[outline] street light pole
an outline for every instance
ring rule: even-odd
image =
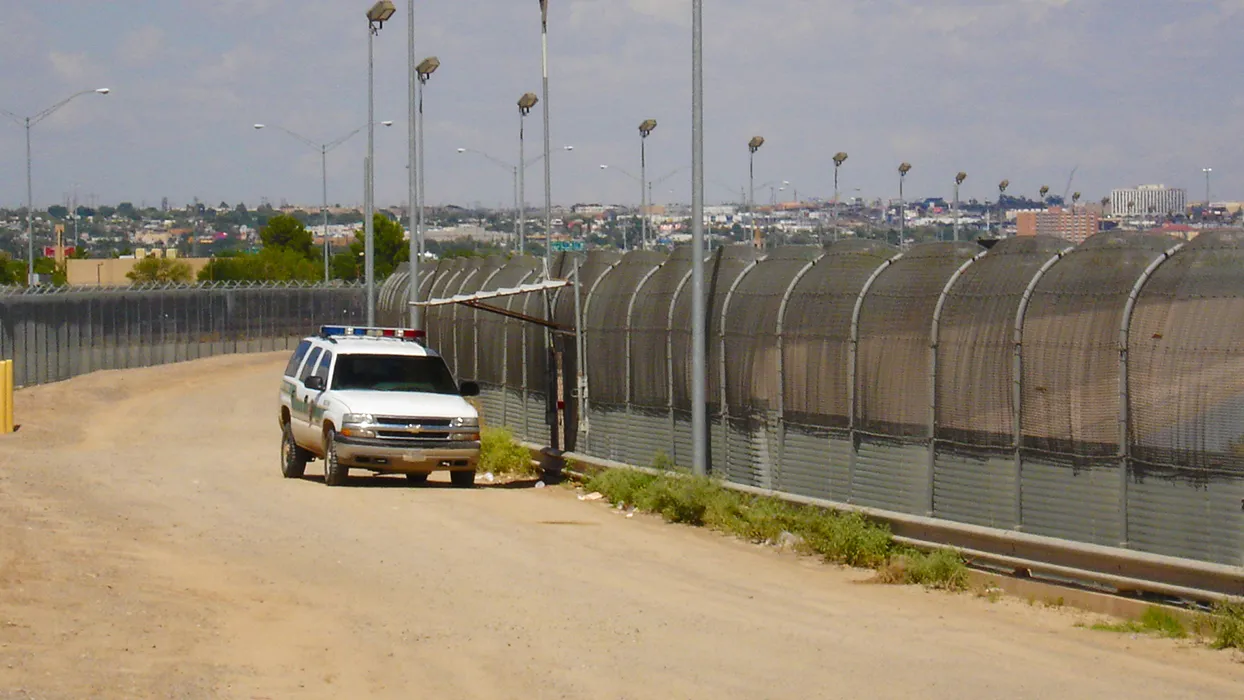
[[[640,177],[641,193],[641,214],[642,218],[641,245],[646,249],[648,236],[648,206],[651,202],[650,184],[648,187],[647,200],[645,200],[646,165],[646,139],[657,126],[657,121],[653,119],[647,119],[638,126],[641,136],[641,173]]]
[[[749,154],[749,189],[748,208],[753,226],[753,246],[761,248],[758,228],[754,208],[754,155],[760,148],[764,144],[765,140],[762,136],[755,136],[748,142]]]
[[[36,281],[34,269],[33,198],[32,167],[32,140],[31,131],[34,126],[57,111],[77,97],[88,94],[97,94],[106,95],[110,93],[110,88],[97,88],[99,89],[81,91],[74,94],[32,116],[21,118],[15,114],[6,110],[0,110],[0,112],[11,118],[16,123],[24,127],[26,140],[26,173],[27,195],[27,248],[28,286],[34,286]]]
[[[1211,197],[1210,192],[1210,177],[1213,170],[1212,168],[1203,168],[1203,173],[1205,174],[1206,184],[1206,201],[1204,209],[1202,211],[1202,222],[1206,220],[1210,206],[1210,201]]]
[[[900,176],[899,191],[900,199],[899,208],[900,230],[899,245],[901,249],[905,244],[905,210],[904,187],[905,177],[912,167],[911,163],[903,162],[898,169]]]
[[[365,245],[365,278],[367,301],[367,322],[369,326],[375,326],[374,231],[374,81],[374,38],[385,22],[392,17],[396,10],[392,0],[378,0],[367,13],[368,25],[368,122],[367,126],[368,136],[365,179],[366,189],[364,201],[365,207],[364,217]]]
[[[833,158],[834,166],[834,200],[833,204],[834,224],[834,240],[837,241],[840,236],[839,213],[839,170],[841,166],[848,158],[847,152],[837,152]]]
[[[1009,186],[1009,180],[1003,179],[998,186],[999,191],[998,210],[998,238],[1001,238],[1004,230],[1004,212],[1003,199],[1006,190]]]
[[[423,103],[423,86],[441,64],[436,57],[429,57],[420,62],[416,68],[417,78],[417,116],[416,121],[417,143],[416,155],[417,175],[416,198],[418,203],[416,227],[411,231],[411,239],[409,243],[410,270],[411,278],[410,301],[416,302],[420,280],[420,264],[424,249],[424,242],[426,215],[425,198],[426,200],[425,171],[424,126]],[[421,317],[418,306],[411,303],[412,316],[411,321],[413,329],[421,329]]]
[[[693,473],[700,476],[707,475],[708,466],[706,380],[707,350],[704,281],[704,235],[703,224],[704,202],[704,159],[702,13],[703,0],[692,0],[692,238],[693,244],[692,267],[692,354],[691,363],[692,461]]]
[[[543,109],[544,146],[545,234],[544,270],[546,279],[551,276],[552,217],[551,212],[551,177],[549,91],[548,49],[548,0],[540,0],[542,36],[542,72],[543,78],[542,87]]]
[[[422,146],[418,143],[419,133],[419,115],[414,106],[417,92],[420,96],[415,47],[415,0],[408,0],[408,169],[408,208],[407,215],[410,238],[408,242],[409,272],[409,283],[408,298],[411,329],[417,330],[421,328],[422,309],[418,306],[420,249],[416,234],[418,223],[416,207],[420,199],[420,190],[421,184],[417,171],[417,166],[420,161]]]
[[[518,105],[520,117],[518,173],[519,207],[519,255],[525,254],[525,144],[524,140],[525,118],[534,106],[539,102],[539,98],[533,93],[526,93],[518,100]]]
[[[967,173],[961,171],[955,176],[954,199],[954,239],[957,243],[960,238],[959,195],[960,186],[967,176]]]

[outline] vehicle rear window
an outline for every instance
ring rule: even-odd
[[[385,355],[346,354],[338,356],[331,387],[336,390],[361,390],[407,392],[422,392],[444,394],[458,394],[459,390],[444,360],[438,357],[399,356]]]
[[[321,348],[315,348],[311,353],[304,366],[301,373],[300,380],[304,382],[308,378],[314,374],[317,362],[322,351]]]
[[[291,357],[284,371],[284,376],[289,377],[295,377],[299,367],[311,347],[310,341],[303,340],[297,347]]]

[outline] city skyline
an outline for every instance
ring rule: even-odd
[[[1176,17],[1158,0],[1031,0],[984,8],[968,1],[894,2],[793,3],[779,8],[724,1],[706,14],[708,200],[733,202],[747,182],[746,139],[762,133],[767,141],[756,157],[758,182],[789,181],[803,199],[833,197],[831,156],[841,149],[852,156],[842,169],[841,196],[895,197],[899,161],[911,161],[908,196],[950,196],[955,171],[967,171],[962,198],[996,199],[998,180],[1010,179],[1009,195],[1034,197],[1041,184],[1061,195],[1069,173],[1078,166],[1074,185],[1090,202],[1118,188],[1158,181],[1187,189],[1190,202],[1204,199],[1204,167],[1213,167],[1212,198],[1240,198],[1244,176],[1228,166],[1244,152],[1234,135],[1244,120],[1231,66],[1244,56],[1227,29],[1244,16],[1244,2],[1217,0],[1183,8]],[[319,201],[319,156],[277,132],[254,133],[252,123],[280,124],[314,139],[328,140],[365,122],[365,3],[230,0],[192,8],[137,1],[118,9],[80,0],[52,7],[10,8],[0,22],[8,39],[0,49],[11,77],[0,108],[29,115],[80,89],[112,87],[109,97],[79,99],[33,130],[35,207],[62,203],[65,192],[95,193],[100,202],[143,201]],[[639,189],[630,179],[598,170],[600,164],[638,169],[638,122],[653,117],[661,124],[648,140],[649,173],[656,178],[689,162],[689,2],[554,0],[549,4],[553,146],[576,146],[554,156],[553,202],[637,202]],[[539,85],[539,16],[535,7],[495,0],[463,4],[439,0],[420,3],[417,54],[438,56],[444,66],[426,88],[428,203],[503,204],[510,200],[511,176],[481,159],[456,153],[466,146],[511,162],[517,158],[516,96]],[[377,36],[377,117],[405,124],[405,19]],[[405,201],[406,134],[397,128],[377,132],[377,201],[383,206]],[[6,122],[0,132],[0,206],[25,204],[23,129]],[[346,204],[361,201],[363,139],[356,139],[329,156],[329,200]],[[656,189],[656,200],[689,201],[689,171]],[[529,202],[542,201],[541,178],[532,176],[526,189]],[[1142,90],[1146,84],[1180,85],[1180,90]],[[538,149],[541,137],[528,133],[528,147]]]

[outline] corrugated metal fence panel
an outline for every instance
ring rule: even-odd
[[[525,406],[526,400],[522,391],[511,389],[507,389],[504,393],[502,411],[502,422],[515,436],[526,436],[526,421]]]
[[[1097,463],[1049,454],[1040,455],[1024,454],[1021,470],[1023,513],[1023,530],[1030,533],[1110,546],[1118,546],[1121,529],[1119,519],[1119,464]]]
[[[693,450],[691,424],[691,417],[689,412],[673,410],[673,446],[674,450],[671,457],[678,466],[690,470],[693,460]]]
[[[662,454],[670,459],[674,459],[674,448],[670,422],[668,413],[638,408],[632,408],[627,420],[626,442],[624,448],[628,463],[645,466],[652,465],[657,455]]]
[[[1198,484],[1168,473],[1140,478],[1130,482],[1128,494],[1129,546],[1142,551],[1240,566],[1244,566],[1244,482],[1237,480]]]
[[[775,473],[775,489],[782,491],[805,496],[845,502],[849,496],[849,466],[851,447],[849,436],[845,431],[816,427],[787,424],[781,462]]]
[[[626,435],[626,415],[624,407],[599,404],[591,404],[588,413],[590,428],[587,442],[588,454],[602,458],[617,461],[623,461],[625,457],[622,443]]]
[[[935,517],[983,526],[1009,529],[1015,526],[1015,499],[1016,493],[1014,452],[1007,453],[997,450],[973,449],[939,444],[936,453],[933,500]]]
[[[550,436],[550,429],[548,424],[546,398],[543,394],[528,393],[525,408],[525,419],[524,432],[526,440],[543,445],[549,444]]]
[[[479,398],[479,402],[482,413],[482,422],[487,427],[506,427],[503,420],[503,406],[505,398],[505,392],[503,387],[492,385],[481,384],[481,392]]]
[[[726,450],[725,479],[733,483],[764,488],[768,479],[767,472],[770,462],[765,419],[759,416],[752,416],[745,418],[726,418]]]
[[[874,436],[861,435],[858,439],[859,444],[852,487],[852,501],[857,504],[919,515],[926,514],[928,499],[928,449],[925,444]]]

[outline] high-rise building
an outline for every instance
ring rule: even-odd
[[[1173,214],[1183,214],[1186,208],[1187,193],[1184,189],[1168,188],[1164,185],[1143,185],[1135,188],[1113,190],[1111,194],[1111,216],[1118,217],[1151,215],[1158,216],[1165,216]]]
[[[1029,210],[1016,212],[1016,236],[1046,235],[1058,237],[1077,244],[1098,232],[1101,218],[1095,213],[1081,210],[1072,211],[1057,207],[1042,211]]]

